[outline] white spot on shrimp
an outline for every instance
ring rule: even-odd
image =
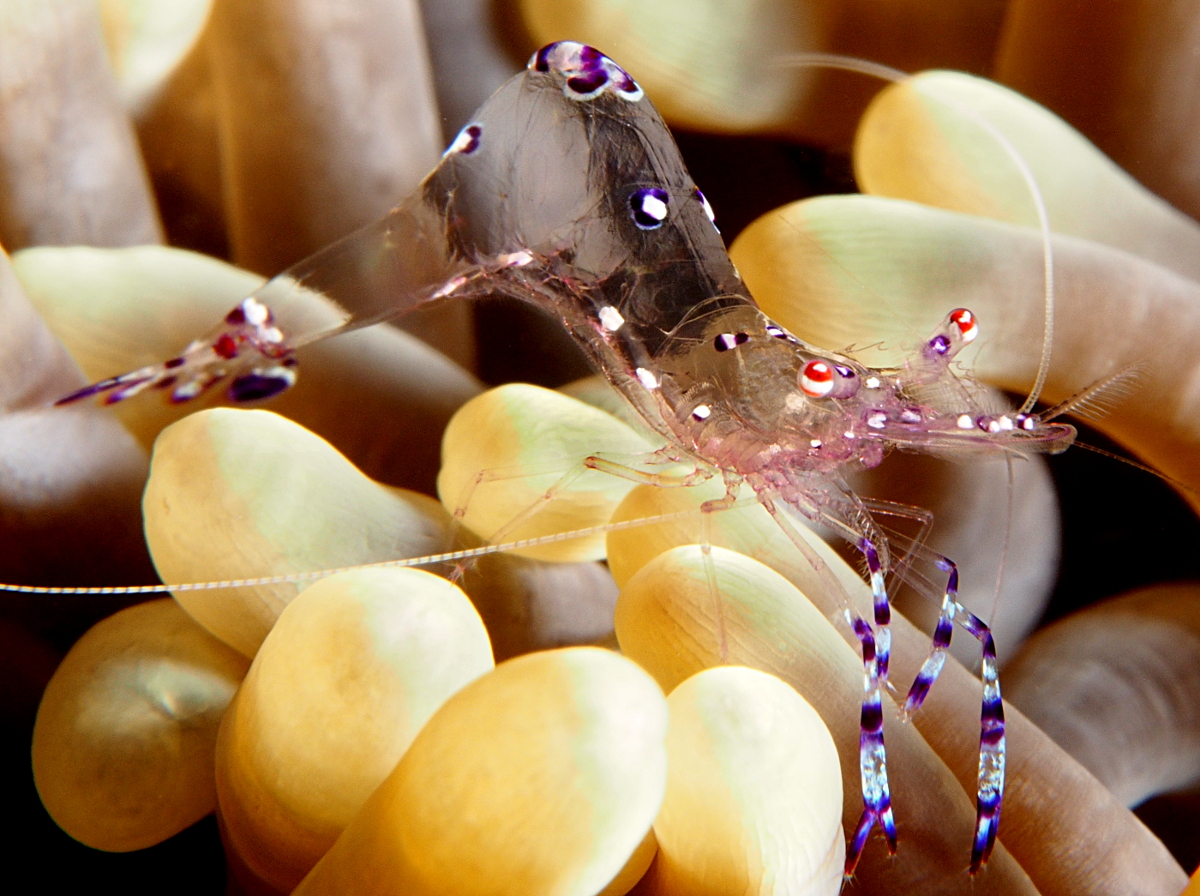
[[[631,196],[629,202],[633,220],[639,229],[646,230],[658,229],[667,219],[669,198],[667,192],[658,188],[647,188],[637,190]]]
[[[818,449],[822,447],[823,443],[820,439],[813,438],[809,440],[810,447],[814,449]]]
[[[719,334],[714,340],[714,347],[718,352],[722,352],[733,349],[749,341],[749,335],[743,331],[736,333]]]
[[[648,389],[654,390],[658,388],[660,384],[658,379],[654,373],[646,368],[640,367],[635,370],[638,379],[641,384]]]
[[[442,159],[454,154],[472,154],[479,148],[482,132],[482,125],[478,123],[471,123],[464,127],[453,140],[443,154]]]
[[[881,387],[881,382],[879,378],[875,376],[869,376],[863,380],[864,386],[868,389],[877,389]]]
[[[625,323],[625,319],[615,307],[610,305],[606,305],[600,309],[598,316],[601,324],[604,329],[610,332],[616,332]]]
[[[267,307],[252,297],[244,300],[241,306],[246,322],[254,326],[260,326],[265,323],[270,319],[271,313]]]
[[[183,402],[194,398],[202,392],[205,384],[201,381],[197,380],[193,380],[182,384],[176,387],[173,391],[173,396],[176,401]]]
[[[697,406],[693,409],[692,414],[693,418],[699,421],[706,420],[711,414],[711,409],[706,405],[702,404]]]
[[[956,425],[959,429],[968,430],[973,429],[975,425],[973,418],[967,414],[963,414],[958,417],[956,421]]]
[[[450,279],[432,294],[431,298],[438,298],[450,295],[459,289],[468,282],[468,278],[460,275]]]
[[[887,421],[887,414],[883,411],[876,411],[869,413],[866,419],[867,425],[874,429],[883,429]]]
[[[497,258],[503,267],[522,267],[530,264],[533,260],[533,255],[527,250],[520,250],[516,252],[501,255]]]

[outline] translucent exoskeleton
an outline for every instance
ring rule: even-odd
[[[847,850],[846,871],[851,873],[877,823],[894,852],[896,833],[889,791],[881,696],[888,683],[891,636],[886,574],[896,566],[877,518],[882,506],[854,494],[845,477],[879,464],[890,449],[963,454],[1012,454],[1061,451],[1074,439],[1074,428],[1034,413],[982,413],[973,386],[951,363],[979,331],[972,312],[955,308],[902,366],[879,370],[807,344],[760,312],[730,261],[707,202],[688,174],[668,130],[631,76],[596,49],[564,41],[545,47],[477,113],[416,192],[381,220],[285,271],[234,308],[220,325],[167,362],[105,380],[63,398],[61,404],[96,396],[111,403],[153,390],[181,403],[221,385],[235,402],[264,399],[287,388],[297,377],[296,351],[308,343],[390,318],[425,303],[503,293],[535,305],[559,318],[599,370],[666,444],[671,458],[696,470],[688,479],[723,477],[729,504],[745,484],[807,558],[812,552],[788,518],[789,512],[831,530],[857,548],[866,563],[874,604],[870,620],[847,608],[848,621],[862,648],[865,682],[861,721],[860,758],[864,810]],[[941,613],[927,659],[906,695],[904,713],[917,711],[940,672],[955,622],[981,643],[983,689],[976,826],[969,867],[976,872],[986,862],[995,842],[1004,784],[1005,732],[994,644],[987,626],[957,601],[957,567],[948,558],[934,560],[945,576]],[[925,524],[919,513],[888,505],[885,512]]]

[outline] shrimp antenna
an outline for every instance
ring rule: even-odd
[[[1151,475],[1159,479],[1179,491],[1195,498],[1200,498],[1200,491],[1154,468],[1122,455],[1082,441],[1077,440],[1072,444],[1074,446],[1119,462]]]
[[[1093,383],[1065,400],[1043,412],[1040,416],[1044,422],[1061,416],[1069,415],[1081,420],[1094,421],[1106,415],[1113,405],[1126,397],[1134,381],[1142,374],[1145,364],[1140,362],[1124,368]],[[1200,498],[1200,492],[1183,482],[1139,461],[1077,439],[1073,444],[1078,447],[1124,464],[1154,476],[1180,492],[1195,498]]]
[[[121,595],[216,590],[309,582],[347,571],[369,568],[408,568],[475,559],[483,556],[565,541],[602,532],[611,532],[693,516],[697,511],[683,510],[643,517],[633,520],[610,522],[600,525],[534,537],[420,556],[311,571],[259,577],[184,583],[119,586],[37,586],[0,583],[1,592],[51,595]]]
[[[1064,415],[1070,415],[1079,419],[1093,421],[1106,415],[1113,405],[1126,397],[1133,382],[1142,373],[1142,364],[1135,364],[1115,372],[1094,382],[1062,402],[1041,413],[1040,417],[1045,422]]]
[[[1039,365],[1033,385],[1020,409],[1020,413],[1030,413],[1040,397],[1048,377],[1054,330],[1054,267],[1049,218],[1043,195],[1033,172],[1017,148],[1002,131],[977,110],[963,105],[948,97],[931,97],[974,123],[986,133],[1000,146],[1016,168],[1030,195],[1038,221],[1043,261],[1044,294],[1042,347]],[[862,74],[898,84],[912,76],[908,73],[888,66],[849,56],[821,53],[798,53],[779,58],[777,64],[789,67],[818,67],[839,69]]]

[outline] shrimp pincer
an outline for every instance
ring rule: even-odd
[[[883,695],[890,683],[891,611],[886,576],[897,567],[875,503],[854,494],[846,477],[876,466],[894,449],[939,454],[1004,456],[1063,451],[1076,430],[1045,415],[986,411],[976,386],[953,362],[981,330],[972,312],[957,308],[897,367],[875,368],[807,343],[761,312],[730,260],[706,200],[687,172],[667,128],[633,79],[611,59],[581,43],[561,42],[546,46],[474,116],[416,192],[382,219],[285,271],[236,306],[214,329],[165,362],[98,382],[62,398],[60,404],[95,398],[113,404],[153,390],[183,404],[221,385],[235,403],[267,399],[295,383],[303,346],[434,303],[502,294],[530,303],[556,317],[649,429],[666,442],[665,455],[693,469],[683,481],[721,477],[727,494],[708,509],[730,505],[744,483],[803,555],[818,565],[791,517],[824,527],[847,541],[864,558],[873,602],[870,620],[843,599],[846,620],[862,651],[863,685],[859,747],[863,813],[846,852],[845,873],[852,874],[876,824],[893,853],[898,845],[884,737]],[[958,571],[952,560],[935,556],[933,562],[945,577],[940,614],[929,652],[904,699],[903,714],[918,711],[942,669],[955,623],[981,643],[983,685],[976,818],[969,869],[979,872],[994,848],[1001,813],[1005,771],[1005,728],[994,641],[987,625],[958,601]],[[889,505],[887,512],[923,525],[926,517],[914,509]],[[637,470],[597,462],[605,470],[636,479]]]

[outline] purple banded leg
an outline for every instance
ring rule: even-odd
[[[951,641],[953,626],[956,621],[981,643],[983,692],[979,765],[977,789],[977,817],[970,869],[972,873],[979,871],[988,859],[994,846],[1001,808],[1005,773],[1005,727],[994,640],[988,626],[957,601],[958,574],[955,563],[941,557],[937,562],[938,567],[949,574],[940,614],[930,651],[909,692],[901,713],[908,717],[921,706],[944,665],[946,651]]]
[[[957,599],[958,573],[956,565],[946,558],[937,558],[936,566],[949,574],[939,616],[929,653],[909,691],[901,711],[902,718],[908,718],[922,705],[945,663],[946,652],[951,642],[957,611],[962,608]]]
[[[874,544],[865,538],[860,541],[859,547],[867,562],[873,599],[875,652],[878,663],[878,674],[880,685],[886,687],[890,663],[891,640],[890,621],[891,613],[885,585],[881,562]]]
[[[1005,721],[997,668],[997,661],[994,640],[988,626],[960,605],[957,611],[962,625],[982,643],[982,669],[983,691],[977,805],[977,819],[970,868],[972,873],[979,871],[989,858],[995,843],[1000,817],[1005,776]]]
[[[852,875],[870,834],[876,823],[881,826],[891,854],[895,854],[897,846],[896,833],[887,774],[881,699],[881,685],[875,635],[865,620],[858,618],[852,621],[854,632],[862,646],[864,666],[864,692],[861,714],[860,747],[860,765],[864,810],[847,851],[845,870],[846,877]]]

